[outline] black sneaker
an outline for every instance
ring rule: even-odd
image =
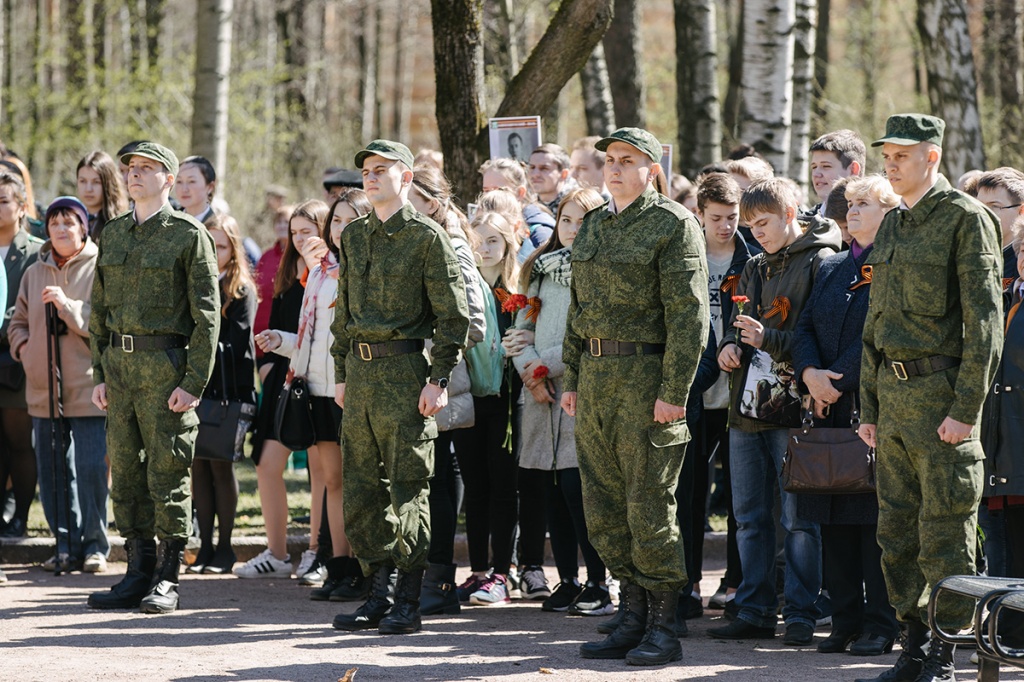
[[[538,566],[531,566],[523,569],[519,577],[521,595],[521,599],[532,600],[546,599],[551,596],[551,591],[548,585],[543,569]]]
[[[550,597],[545,600],[542,605],[542,610],[549,612],[565,612],[576,598],[582,591],[582,588],[575,579],[571,580],[563,579],[556,586]]]
[[[569,608],[569,613],[573,615],[586,616],[605,616],[614,613],[615,609],[611,601],[608,589],[589,580],[583,590]]]

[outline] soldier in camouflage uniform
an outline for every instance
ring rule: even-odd
[[[932,585],[948,575],[975,573],[976,511],[981,497],[984,454],[977,434],[982,404],[997,365],[1002,345],[999,227],[995,217],[977,201],[955,190],[938,171],[944,121],[917,113],[889,117],[885,136],[872,145],[882,147],[887,177],[903,202],[884,217],[868,262],[873,270],[870,305],[863,333],[861,438],[877,448],[878,538],[889,597],[904,630],[903,652],[895,666],[873,680],[884,682],[953,680],[953,647],[933,637],[927,655],[923,648],[929,637],[926,606]],[[937,624],[944,629],[954,631],[971,624],[973,602],[946,599],[938,605]]]
[[[351,223],[343,232],[340,246],[338,295],[332,331],[336,338],[331,350],[336,362],[336,400],[344,409],[341,433],[345,467],[344,488],[346,533],[365,575],[373,577],[371,596],[355,613],[336,616],[333,627],[348,631],[376,628],[383,634],[411,633],[421,629],[419,600],[429,547],[429,481],[432,476],[437,428],[434,415],[447,404],[447,384],[468,337],[469,317],[464,284],[455,253],[445,230],[417,211],[407,201],[413,178],[413,157],[406,145],[377,139],[355,156],[356,167],[361,169],[364,188],[375,211]],[[397,565],[398,573],[393,609],[388,596],[390,576]],[[433,339],[431,364],[422,352],[427,338]]]
[[[190,216],[173,210],[167,200],[178,169],[178,160],[168,148],[147,141],[120,160],[129,166],[128,187],[135,209],[106,224],[100,243],[91,301],[90,331],[95,383],[92,401],[107,413],[107,441],[113,481],[111,496],[117,527],[124,538],[129,564],[125,578],[108,592],[92,593],[88,605],[100,608],[140,608],[147,613],[173,612],[178,606],[178,570],[191,523],[190,470],[198,424],[195,408],[210,376],[219,330],[220,310],[215,245],[205,227]],[[160,540],[159,560],[154,535]]]
[[[681,659],[674,623],[678,591],[687,581],[674,495],[689,434],[684,417],[687,397],[709,330],[709,308],[703,238],[698,222],[686,209],[657,193],[651,184],[660,170],[661,144],[643,129],[623,128],[595,144],[606,156],[604,176],[612,201],[588,213],[573,246],[571,298],[563,355],[566,364],[565,391],[561,403],[566,412],[577,417],[576,434],[586,518],[591,540],[613,575],[622,581],[623,616],[606,640],[581,646],[581,655],[588,658],[623,658],[635,665],[658,665]]]

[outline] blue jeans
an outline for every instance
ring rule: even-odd
[[[109,542],[107,536],[107,502],[109,494],[107,482],[105,417],[64,418],[63,452],[56,456],[65,458],[66,466],[55,458],[51,443],[51,436],[56,436],[56,445],[60,447],[59,421],[45,418],[33,418],[40,498],[48,524],[57,541],[57,552],[78,559],[97,553],[106,557],[109,553]],[[67,476],[67,499],[64,495],[65,472]],[[70,519],[66,512],[70,503]]]
[[[805,623],[813,628],[820,612],[815,602],[821,587],[821,544],[818,524],[799,519],[796,510],[796,496],[782,490],[780,477],[783,459],[787,449],[788,429],[781,428],[754,433],[730,429],[730,460],[733,503],[737,527],[737,540],[743,575],[736,596],[740,619],[759,627],[775,627],[778,608],[775,575],[775,524],[773,513],[776,489],[781,490],[782,526],[786,533],[784,548],[786,562],[783,616],[786,624]]]

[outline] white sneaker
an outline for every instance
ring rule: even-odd
[[[279,577],[290,578],[292,566],[289,560],[281,560],[276,558],[269,548],[241,565],[234,568],[232,573],[241,578],[270,578]]]
[[[82,570],[86,573],[98,573],[105,572],[107,568],[107,562],[105,557],[99,553],[94,553],[87,556],[84,561]]]
[[[51,573],[56,571],[58,559],[56,555],[53,555],[46,560],[41,564],[41,568],[45,571]]]
[[[313,549],[307,549],[301,553],[299,564],[295,571],[295,576],[302,577],[309,573],[312,568],[316,558],[317,551]]]

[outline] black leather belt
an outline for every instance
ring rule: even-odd
[[[113,332],[110,339],[111,346],[127,353],[138,351],[164,350],[187,347],[186,337],[177,334],[163,335],[124,335]]]
[[[376,359],[419,352],[424,349],[424,342],[421,338],[412,340],[398,340],[374,343],[352,341],[352,350],[364,361],[370,361]]]
[[[955,367],[961,364],[961,359],[956,357],[937,355],[909,361],[896,361],[883,355],[885,366],[892,369],[898,379],[905,382],[909,377],[924,376],[950,368]]]
[[[639,343],[593,338],[584,341],[584,350],[594,357],[611,356],[620,356],[661,354],[665,353],[665,344]]]

